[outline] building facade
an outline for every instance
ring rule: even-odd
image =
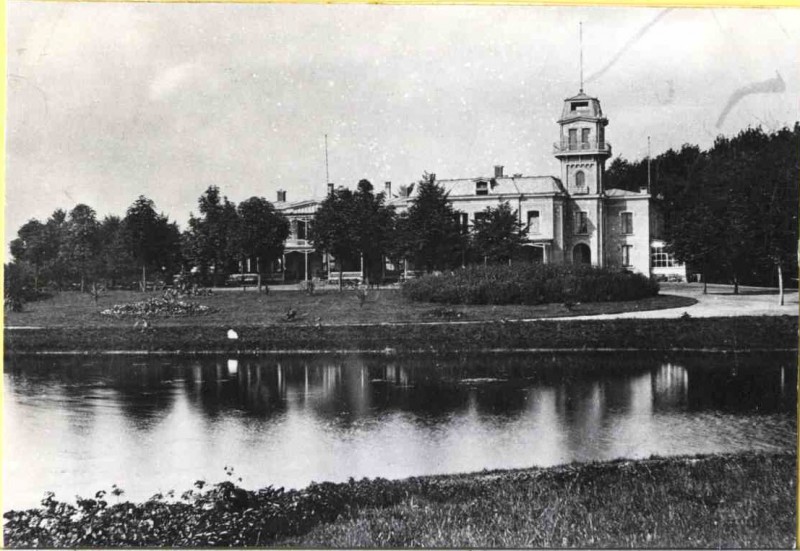
[[[663,224],[646,186],[638,191],[605,188],[605,164],[612,154],[611,144],[606,140],[607,119],[597,98],[590,97],[581,90],[578,95],[566,99],[559,120],[559,140],[554,144],[553,153],[562,166],[560,176],[524,176],[520,174],[506,175],[502,166],[495,166],[492,176],[436,180],[445,190],[463,226],[471,227],[487,208],[507,201],[517,213],[521,224],[528,228],[528,240],[521,260],[531,262],[577,263],[628,270],[659,278],[686,279],[685,267],[676,263],[666,251],[662,236]],[[283,268],[286,274],[302,275],[301,280],[330,274],[332,263],[314,251],[305,234],[319,201],[285,202],[285,192],[279,192],[279,201],[276,205],[292,222],[292,234],[287,244]],[[416,198],[417,185],[405,187],[397,194],[392,194],[391,185],[388,181],[384,192],[398,212],[408,209]],[[359,275],[359,266],[345,267],[351,277]]]

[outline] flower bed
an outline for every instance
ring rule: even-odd
[[[201,316],[213,312],[210,307],[198,303],[181,301],[164,298],[153,298],[148,300],[130,303],[117,304],[108,309],[103,310],[99,313],[104,316],[109,316],[121,319],[130,318],[157,318]]]
[[[531,305],[549,303],[601,302],[635,300],[658,295],[658,283],[642,275],[589,266],[532,264],[521,266],[475,266],[456,270],[448,274],[428,275],[405,282],[402,287],[403,295],[412,300],[448,304],[522,304]]]

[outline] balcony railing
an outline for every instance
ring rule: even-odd
[[[557,153],[582,152],[606,152],[611,153],[611,144],[606,141],[573,141],[566,140],[554,143],[554,152]]]

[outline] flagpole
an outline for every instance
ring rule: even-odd
[[[649,195],[651,188],[651,147],[650,136],[647,137],[648,145],[648,157],[647,155],[648,161],[647,168],[648,172],[647,173],[648,177],[647,182],[647,190]]]

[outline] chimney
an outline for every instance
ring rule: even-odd
[[[501,165],[495,165],[494,168],[494,177],[497,178],[502,178],[503,176],[503,168],[505,168]]]
[[[277,202],[285,202],[286,200],[286,191],[284,190],[278,190],[277,193]]]
[[[329,195],[333,194],[334,190],[334,183],[328,183],[327,186]]]
[[[391,190],[391,181],[386,181],[385,184],[385,195],[388,200],[392,197]]]

